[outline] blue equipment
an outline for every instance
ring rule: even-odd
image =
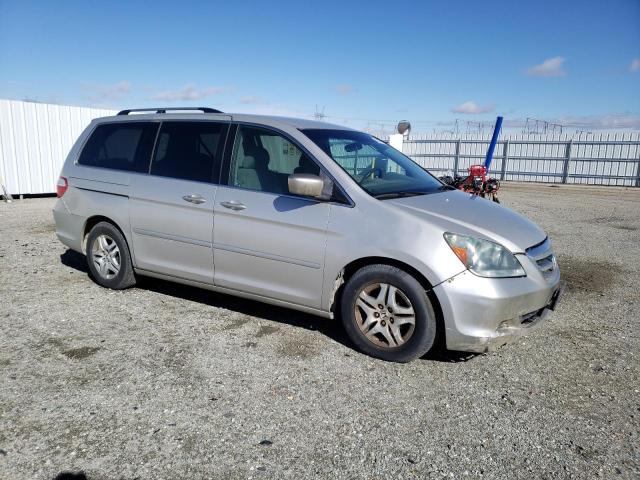
[[[487,152],[484,164],[487,172],[488,172],[492,161],[495,148],[500,132],[503,120],[503,116],[498,116],[496,122],[494,129],[493,135]]]

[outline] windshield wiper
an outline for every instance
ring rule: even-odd
[[[424,195],[431,193],[426,191],[401,191],[397,192],[382,193],[373,195],[374,198],[379,199],[384,199],[401,198],[413,196]]]

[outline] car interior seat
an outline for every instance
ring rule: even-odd
[[[320,170],[317,164],[308,158],[309,157],[302,152],[299,162],[299,166],[294,169],[294,174],[308,174],[319,175]]]
[[[255,139],[246,135],[243,139],[243,150],[244,156],[239,165],[236,177],[236,181],[239,186],[256,190],[277,193],[281,193],[280,183],[277,178],[277,174],[269,170],[268,166],[270,161],[270,157],[268,151],[263,147],[257,145]]]

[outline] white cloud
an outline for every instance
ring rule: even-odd
[[[266,103],[258,97],[256,96],[245,96],[240,98],[240,103],[245,104],[261,105]]]
[[[302,117],[309,116],[295,109],[293,109],[286,105],[280,104],[272,104],[265,103],[261,104],[244,104],[248,106],[236,109],[236,113],[247,113],[261,115],[285,116],[288,117]]]
[[[222,93],[228,89],[221,87],[209,87],[201,89],[192,84],[190,84],[179,90],[168,90],[162,91],[151,97],[156,100],[162,100],[171,102],[174,101],[181,101],[198,100],[218,94]]]
[[[566,71],[563,67],[566,59],[560,56],[555,57],[544,60],[541,64],[535,65],[527,69],[526,74],[530,76],[547,77],[558,77],[566,75]]]
[[[632,72],[636,72],[640,71],[640,58],[636,58],[631,61],[629,68],[629,70]]]
[[[102,102],[107,101],[121,100],[131,92],[131,84],[127,81],[122,81],[115,84],[109,85],[86,85],[85,88],[94,92],[88,96],[89,100]]]
[[[356,92],[355,88],[353,86],[346,84],[342,84],[334,87],[334,91],[339,94],[344,95],[346,95],[351,94]]]
[[[475,114],[488,113],[494,111],[494,105],[490,104],[482,106],[478,104],[474,101],[467,101],[455,107],[450,110],[454,113],[469,114]]]
[[[60,97],[53,95],[55,96],[48,96],[40,98],[36,97],[25,97],[20,100],[31,103],[48,104],[64,105],[64,103]]]
[[[626,113],[622,114],[612,114],[584,116],[570,116],[554,119],[553,122],[568,127],[589,130],[602,130],[625,129],[640,129],[640,116]]]

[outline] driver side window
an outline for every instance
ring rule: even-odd
[[[240,126],[236,135],[229,175],[229,185],[235,186],[252,190],[288,195],[288,176],[294,173],[306,173],[320,175],[320,167],[293,143],[286,138],[270,130],[256,127]]]

